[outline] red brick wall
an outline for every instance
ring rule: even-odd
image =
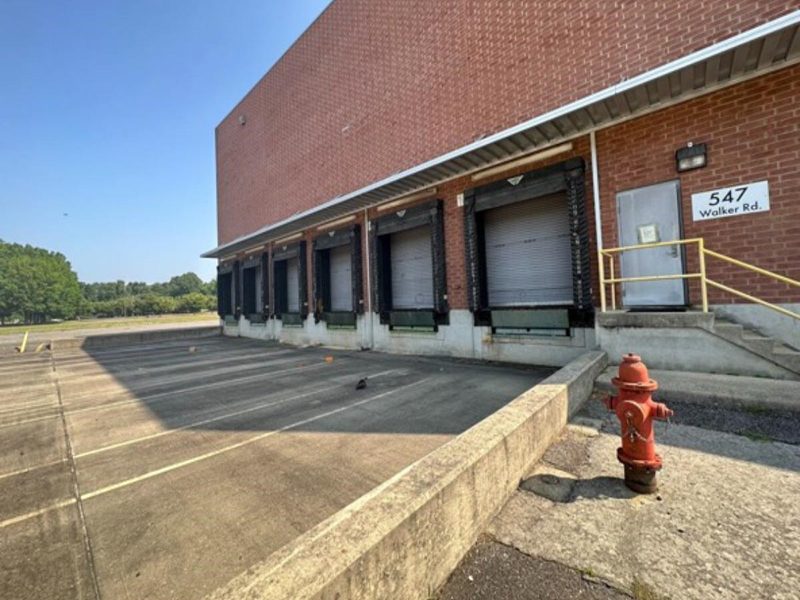
[[[680,179],[685,237],[703,237],[709,249],[800,280],[800,64],[598,132],[597,138],[602,207],[604,246],[618,246],[615,207],[617,192],[668,180]],[[692,222],[691,195],[698,192],[768,179],[771,211],[697,222]],[[712,258],[708,263],[709,277],[772,302],[800,302],[798,290]],[[674,152],[689,141],[708,144],[708,167],[677,175]],[[731,302],[733,297],[713,289],[711,302]],[[688,270],[697,271],[696,251],[688,250]],[[700,304],[699,287],[691,285],[691,301]]]
[[[617,192],[674,179],[680,180],[685,237],[704,237],[708,248],[800,280],[800,64],[779,71],[597,132],[604,244],[607,248],[617,246],[616,199]],[[457,206],[457,194],[476,185],[468,175],[440,185],[436,196],[444,202],[446,258],[449,303],[452,309],[466,309],[467,300],[463,210]],[[767,212],[694,223],[691,212],[691,193],[765,179],[769,181],[771,210]],[[784,285],[710,259],[709,276],[773,302],[800,302],[800,294]],[[588,136],[573,140],[573,151],[479,181],[483,185],[579,156],[585,159],[586,208],[592,249],[595,245],[591,166]],[[690,141],[708,144],[708,167],[682,174],[676,173],[674,151]],[[354,221],[362,224],[365,310],[369,302],[367,291],[367,238],[361,211]],[[312,286],[311,241],[317,232],[311,229],[304,234],[309,243],[308,284],[310,302]],[[593,252],[591,264],[596,303],[599,303],[596,256]],[[726,303],[736,299],[711,289],[711,302]],[[697,270],[696,253],[689,251],[688,270]],[[690,301],[700,303],[698,286],[690,286]],[[370,220],[382,215],[375,209],[369,210]],[[404,207],[429,201],[425,198]]]
[[[336,0],[217,128],[218,234],[220,244],[468,143],[784,14],[798,7],[795,0],[652,0],[645,2],[551,0],[547,2],[520,0]],[[240,114],[248,119],[244,126],[239,124]]]

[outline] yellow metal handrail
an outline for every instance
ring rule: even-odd
[[[599,262],[601,309],[603,313],[607,311],[606,286],[611,284],[611,309],[616,311],[616,284],[636,282],[685,279],[700,279],[703,312],[708,312],[708,289],[709,285],[763,306],[790,317],[800,320],[799,314],[708,278],[706,271],[706,257],[709,256],[752,271],[788,285],[800,287],[800,281],[775,273],[705,248],[703,237],[668,241],[603,249],[599,253]],[[629,277],[615,277],[614,257],[623,252],[677,245],[696,245],[698,251],[699,271],[694,273],[683,273],[679,274]],[[610,278],[605,275],[605,258],[610,260],[609,264]]]

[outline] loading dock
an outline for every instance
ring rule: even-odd
[[[313,243],[314,252],[313,257],[314,296],[315,318],[317,322],[322,321],[329,327],[356,328],[356,315],[364,311],[363,301],[362,280],[361,229],[358,224],[345,229],[326,231],[318,236]]]
[[[276,317],[282,320],[283,325],[300,325],[305,318],[307,313],[306,254],[306,245],[304,241],[289,246],[285,245],[273,251],[272,255],[274,288],[273,288],[275,311]]]
[[[447,324],[449,310],[445,266],[445,250],[442,201],[434,200],[420,205],[402,209],[373,221],[371,242],[373,262],[371,266],[374,280],[374,307],[382,324],[387,324],[391,328],[436,330],[439,325]]]
[[[224,318],[234,319],[234,293],[233,270],[232,265],[218,268],[217,283],[217,291],[218,311],[220,318]]]
[[[0,596],[77,599],[91,596],[95,577],[102,597],[195,598],[203,596],[492,412],[552,372],[548,369],[504,367],[473,362],[318,349],[298,349],[250,340],[218,337],[58,352],[53,361],[45,354],[0,358],[0,465],[0,562]],[[92,552],[88,560],[81,531],[83,526]],[[354,383],[367,376],[367,388],[356,392]],[[75,500],[74,485],[80,490],[80,509]]]

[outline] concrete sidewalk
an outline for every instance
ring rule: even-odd
[[[487,531],[487,542],[474,548],[440,593],[440,600],[478,600],[482,598],[615,598],[627,595],[644,599],[773,598],[781,600],[800,597],[800,446],[773,440],[786,436],[779,429],[800,430],[800,415],[788,413],[782,428],[769,420],[769,414],[732,410],[716,424],[727,430],[726,421],[749,422],[748,428],[767,432],[751,437],[698,427],[703,414],[686,405],[673,406],[686,424],[657,425],[657,441],[665,462],[658,495],[637,496],[622,485],[622,466],[615,460],[619,428],[615,418],[596,401],[590,403],[534,469]],[[538,570],[548,575],[537,579],[528,576]]]

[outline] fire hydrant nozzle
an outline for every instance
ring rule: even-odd
[[[653,420],[667,420],[674,412],[664,404],[653,401],[651,393],[658,388],[657,382],[649,378],[648,370],[638,355],[628,354],[623,357],[617,376],[611,382],[619,391],[618,396],[610,396],[603,400],[605,405],[616,413],[621,425],[622,446],[617,451],[618,460],[625,466],[625,483],[631,489],[640,493],[651,493],[657,490],[656,472],[662,467],[662,459],[655,451]]]

